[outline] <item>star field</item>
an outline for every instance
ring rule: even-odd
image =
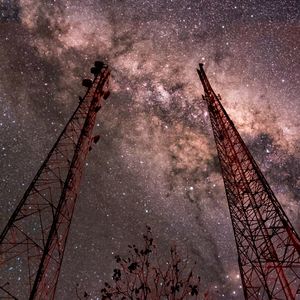
[[[221,94],[223,104],[254,156],[296,230],[300,233],[299,202],[300,178],[299,149],[300,39],[300,4],[297,0],[272,1],[162,0],[140,1],[126,0],[62,1],[13,0],[0,2],[0,133],[1,137],[0,148],[0,225],[2,229],[76,106],[78,97],[86,91],[80,85],[82,78],[91,77],[89,70],[95,60],[104,60],[112,69],[111,95],[98,117],[94,132],[102,137],[88,156],[79,198],[76,205],[58,286],[57,299],[76,299],[75,285],[91,294],[93,300],[100,296],[101,284],[111,278],[115,254],[125,254],[127,245],[140,241],[146,224],[150,225],[162,254],[174,241],[188,254],[190,261],[197,261],[197,271],[202,279],[203,289],[208,289],[215,299],[243,299],[233,232],[207,109],[201,97],[203,91],[195,70],[199,62],[203,62],[208,76],[215,91]]]

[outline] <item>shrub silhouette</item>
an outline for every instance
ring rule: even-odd
[[[119,255],[115,255],[115,259],[117,267],[113,270],[112,284],[105,282],[101,292],[102,300],[125,300],[129,299],[138,300],[155,300],[162,299],[169,300],[192,299],[200,299],[199,291],[200,277],[193,274],[193,270],[188,270],[187,266],[187,262],[182,259],[175,246],[170,248],[170,259],[164,264],[160,262],[153,239],[150,227],[147,226],[146,234],[143,235],[144,243],[143,247],[139,248],[135,245],[128,245],[128,257],[122,259]],[[207,294],[203,297],[206,298]]]

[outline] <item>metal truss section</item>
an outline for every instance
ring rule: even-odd
[[[198,73],[206,95],[202,97],[207,103],[220,163],[234,232],[238,254],[238,260],[244,291],[245,299],[298,299],[300,291],[300,239],[249,151],[231,120],[220,102],[221,97],[215,94],[207,78],[203,68],[201,63]]]
[[[9,220],[0,237],[0,299],[54,299],[56,287],[61,267],[75,204],[77,198],[85,160],[93,142],[97,141],[99,137],[92,137],[92,132],[95,124],[96,116],[104,101],[109,95],[109,82],[110,72],[107,66],[100,62],[95,62],[95,66],[90,70],[95,76],[93,81],[88,79],[83,80],[83,85],[88,88],[84,98],[79,97],[79,105],[65,127],[26,191],[22,199]]]

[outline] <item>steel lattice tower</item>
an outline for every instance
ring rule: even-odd
[[[83,80],[83,85],[88,88],[84,97],[79,97],[79,104],[28,188],[19,204],[9,220],[0,237],[0,299],[54,299],[55,292],[61,267],[66,244],[76,200],[78,195],[80,182],[86,157],[91,147],[91,143],[99,141],[99,136],[92,137],[92,132],[95,124],[96,116],[104,101],[109,95],[109,83],[110,71],[106,65],[97,61],[91,71],[95,76],[93,81],[88,79]]]
[[[220,163],[237,247],[238,259],[245,299],[299,299],[300,295],[300,239],[256,163],[239,134],[233,123],[220,103],[221,97],[215,94],[207,78],[201,63],[198,73],[204,88],[205,96],[203,96],[207,103]]]

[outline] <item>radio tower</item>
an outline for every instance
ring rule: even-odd
[[[109,95],[109,82],[110,72],[107,66],[98,60],[90,71],[95,75],[94,80],[84,79],[82,85],[88,88],[84,97],[79,97],[79,104],[25,193],[19,204],[9,220],[0,237],[0,299],[39,299],[43,300],[54,299],[57,284],[76,200],[78,195],[80,182],[86,157],[91,147],[91,143],[99,141],[99,136],[92,137],[93,128],[95,124],[96,116],[104,101]]]
[[[201,63],[198,72],[201,81],[204,88],[205,96],[203,96],[207,103],[222,172],[238,253],[238,260],[244,292],[245,299],[300,299],[300,239],[267,182],[231,120],[220,103],[221,97],[215,94],[207,78]]]

